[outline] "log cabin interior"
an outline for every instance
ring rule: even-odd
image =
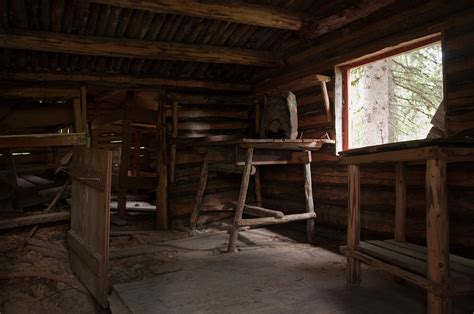
[[[228,0],[0,0],[0,313],[212,313],[472,313],[474,309],[474,103],[474,1],[382,0]]]

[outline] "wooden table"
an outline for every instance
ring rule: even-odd
[[[280,140],[276,139],[242,139],[238,140],[211,142],[205,142],[205,152],[196,199],[196,203],[190,221],[191,229],[196,227],[204,194],[206,189],[207,181],[209,171],[238,173],[242,173],[241,185],[237,202],[229,202],[235,209],[235,215],[228,246],[228,252],[234,252],[236,248],[236,243],[238,236],[239,228],[246,227],[256,227],[265,225],[285,223],[300,220],[307,220],[308,243],[314,243],[314,222],[315,216],[312,190],[311,171],[312,153],[321,149],[324,144],[334,144],[334,140],[319,139]],[[305,213],[286,215],[281,211],[269,209],[261,207],[260,182],[258,167],[270,165],[286,165],[288,164],[302,164],[304,169]],[[235,154],[233,162],[221,165],[209,165],[208,154],[208,149],[212,149],[212,146],[227,146],[230,145],[235,146]],[[255,176],[255,190],[257,206],[245,205],[247,193],[251,174]],[[259,218],[242,219],[243,213]]]
[[[427,290],[428,313],[448,313],[450,309],[450,296],[459,294],[474,293],[474,260],[467,259],[449,254],[449,224],[447,202],[446,162],[474,161],[474,141],[470,138],[458,138],[456,139],[446,139],[414,141],[383,145],[351,150],[341,153],[341,161],[348,166],[349,194],[347,236],[347,246],[341,247],[341,251],[347,256],[347,282],[354,285],[360,283],[360,263],[363,262],[411,282]],[[360,242],[360,222],[361,210],[359,165],[380,162],[396,162],[395,240]],[[427,248],[406,242],[406,162],[426,160],[426,196]]]

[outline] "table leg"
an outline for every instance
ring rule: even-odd
[[[248,190],[249,181],[251,173],[252,165],[253,152],[254,148],[248,148],[247,150],[246,161],[242,177],[240,190],[232,228],[228,245],[228,253],[235,252],[236,250],[236,243],[238,236],[239,228],[238,223],[242,218],[243,212]]]
[[[402,242],[406,242],[406,167],[404,162],[398,162],[396,165],[396,195],[395,216],[394,237],[396,241]]]
[[[442,160],[427,160],[426,177],[427,225],[427,278],[441,287],[446,287],[447,282],[449,275],[449,220],[447,206],[446,162]],[[450,301],[449,297],[436,294],[432,292],[427,292],[428,313],[450,313]]]
[[[201,170],[199,184],[197,193],[196,197],[196,201],[194,207],[191,217],[190,222],[190,226],[193,231],[196,228],[199,217],[200,209],[203,199],[204,194],[206,190],[208,178],[208,152],[206,151],[205,153]]]
[[[348,210],[347,237],[347,245],[349,253],[350,254],[358,247],[360,240],[360,172],[359,165],[349,165],[348,168],[349,201]],[[347,258],[347,282],[352,285],[358,285],[360,282],[360,261],[349,254]]]
[[[312,186],[311,167],[311,163],[306,163],[308,164],[304,164],[304,180],[305,202],[306,212],[314,212],[314,204]],[[307,235],[308,243],[315,244],[315,219],[307,219]]]

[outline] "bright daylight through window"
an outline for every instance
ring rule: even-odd
[[[442,105],[443,91],[442,55],[441,42],[430,45],[348,69],[348,76],[350,84],[347,84],[349,101],[348,116],[348,148],[353,148],[440,136],[445,124],[437,118],[444,115]]]

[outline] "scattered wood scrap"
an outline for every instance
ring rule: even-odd
[[[36,224],[41,224],[45,223],[65,221],[69,221],[71,216],[70,212],[58,212],[56,213],[52,213],[32,215],[28,216],[4,219],[0,220],[0,230],[8,229],[18,227],[31,225]]]

